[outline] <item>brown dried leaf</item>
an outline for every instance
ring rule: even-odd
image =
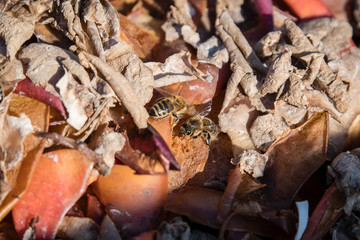
[[[133,88],[142,105],[144,105],[149,102],[152,96],[154,84],[154,78],[152,73],[150,69],[146,66],[135,52],[131,49],[129,45],[125,44],[124,42],[120,42],[108,50],[105,51],[105,55],[107,63],[112,66],[118,71],[124,74],[127,79]]]
[[[96,240],[99,234],[99,226],[92,220],[88,218],[82,217],[76,217],[64,216],[58,228],[57,233],[60,237],[68,239],[90,240]]]
[[[327,144],[328,122],[327,114],[323,113],[317,113],[312,116],[305,124],[293,130],[285,137],[281,139],[272,145],[266,154],[269,158],[264,174],[263,181],[267,186],[263,191],[262,205],[274,209],[288,209],[295,195],[299,189],[316,169],[317,169],[324,163]]]
[[[28,40],[32,35],[34,31],[34,24],[30,22],[24,21],[11,16],[5,13],[0,13],[0,38],[2,42],[0,50],[0,64],[3,64],[7,60],[13,60],[17,52],[26,40]]]

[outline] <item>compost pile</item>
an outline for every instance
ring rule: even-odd
[[[1,85],[0,124],[0,239],[309,239],[359,239],[360,197],[360,74],[360,1],[287,1],[179,0],[169,1],[139,0],[9,0],[0,2],[0,81]]]

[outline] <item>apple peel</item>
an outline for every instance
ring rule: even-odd
[[[87,158],[86,154],[77,150],[63,149],[43,154],[37,162],[31,179],[25,193],[20,199],[13,209],[12,213],[15,229],[21,239],[31,220],[39,216],[39,221],[36,225],[37,229],[36,235],[36,239],[54,239],[58,227],[62,219],[71,207],[80,197],[85,191],[90,174],[93,167],[93,162]]]

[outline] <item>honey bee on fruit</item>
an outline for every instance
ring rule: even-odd
[[[210,119],[206,117],[193,117],[189,119],[186,122],[181,125],[179,134],[181,138],[182,137],[185,136],[189,136],[193,138],[196,138],[200,136],[204,139],[206,145],[210,145],[211,140],[212,140],[217,136],[218,132],[218,128],[214,122]]]
[[[180,96],[170,96],[172,97],[167,97],[161,98],[155,102],[155,104],[150,108],[149,113],[150,116],[156,119],[161,119],[166,117],[170,115],[171,113],[174,117],[174,125],[176,125],[179,120],[183,117],[189,106],[184,98]]]

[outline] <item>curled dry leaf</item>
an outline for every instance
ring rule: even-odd
[[[232,163],[235,164],[239,164],[240,170],[240,172],[249,174],[250,175],[255,178],[262,177],[264,172],[265,166],[268,160],[268,156],[266,155],[261,154],[256,151],[249,149],[247,149],[240,154],[240,156],[235,159],[232,159]]]
[[[96,56],[89,54],[85,52],[82,52],[89,61],[102,73],[106,80],[110,85],[117,96],[121,101],[124,106],[130,113],[134,121],[139,128],[147,128],[147,120],[149,115],[143,105],[140,105],[141,101],[140,101],[138,96],[135,94],[134,90],[128,80],[119,72]]]
[[[85,191],[90,173],[93,166],[93,162],[87,158],[86,154],[80,151],[67,149],[65,150],[58,150],[44,154],[40,158],[37,162],[32,176],[26,191],[12,210],[12,215],[14,222],[15,228],[20,238],[22,237],[29,223],[30,219],[39,216],[40,220],[37,224],[36,238],[43,239],[50,239],[55,237],[56,232],[61,220],[66,213]],[[52,200],[52,204],[48,204],[50,199]],[[42,184],[45,182],[49,184]]]
[[[144,64],[152,70],[154,76],[155,84],[156,88],[162,87],[176,83],[190,81],[190,80],[201,79],[206,82],[205,77],[206,79],[205,73],[201,72],[191,61],[191,53],[187,52],[182,51],[182,52],[174,54],[168,57],[165,61],[165,63],[155,62],[149,62]]]
[[[144,105],[149,102],[152,96],[154,84],[154,78],[150,68],[149,69],[129,46],[123,42],[120,42],[105,52],[106,60],[108,64],[112,66],[118,71],[124,74],[125,77],[133,88],[141,104]],[[103,75],[106,76],[106,74]]]
[[[157,219],[167,199],[167,174],[146,175],[142,174],[135,174],[134,171],[127,166],[121,165],[114,165],[109,176],[105,177],[99,176],[98,180],[92,185],[94,191],[106,208],[107,212],[117,227],[120,231],[122,237],[127,238],[134,236],[151,229],[155,223],[153,219]]]
[[[170,6],[170,10],[168,13],[166,22],[162,26],[162,28],[165,33],[165,40],[169,42],[182,38],[186,42],[195,47],[196,47],[200,40],[200,36],[195,30],[196,27],[192,19],[191,14],[190,5],[188,1],[184,1],[176,0],[174,3],[175,6]]]
[[[287,135],[272,145],[266,153],[269,159],[265,169],[263,180],[267,185],[264,189],[262,201],[262,205],[274,209],[288,209],[295,195],[299,189],[311,175],[316,170],[324,163],[327,144],[328,122],[327,114],[323,113],[317,113],[312,116],[305,124],[293,130]],[[290,159],[288,156],[294,156]]]
[[[96,240],[99,234],[99,227],[94,221],[89,218],[82,217],[66,216],[65,216],[58,227],[56,235],[62,238],[68,239],[91,240]]]
[[[120,41],[120,26],[117,12],[115,8],[107,1],[92,0],[88,1],[77,0],[72,2],[66,1],[59,1],[55,2],[53,10],[53,26],[64,33],[67,37],[75,43],[78,48],[83,49],[92,54],[95,54],[102,59],[105,60],[104,50],[108,49]]]

